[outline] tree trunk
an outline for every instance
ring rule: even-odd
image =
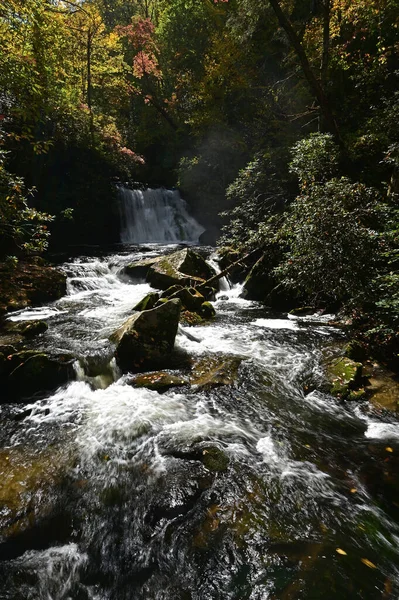
[[[313,72],[302,44],[291,23],[284,13],[278,1],[279,0],[268,0],[275,13],[280,25],[286,33],[296,53],[302,68],[303,73],[306,79],[311,91],[316,97],[327,126],[330,131],[334,135],[338,142],[342,145],[342,140],[327,97],[323,88]]]
[[[92,108],[92,85],[91,66],[92,44],[92,40],[93,38],[90,26],[87,33],[87,105],[89,110],[90,128],[90,133],[91,145],[94,146],[94,124]]]
[[[330,26],[331,4],[331,0],[323,0],[323,4],[322,8],[323,14],[323,46],[321,66],[320,73],[322,87],[326,85],[328,72],[329,60],[330,34]]]

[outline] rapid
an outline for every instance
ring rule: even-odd
[[[209,389],[189,385],[162,393],[130,386],[130,375],[121,375],[115,363],[109,336],[132,312],[132,308],[150,289],[148,283],[130,280],[121,273],[126,263],[173,250],[173,246],[121,246],[111,252],[77,257],[61,265],[68,276],[68,294],[52,305],[10,314],[12,320],[45,318],[50,328],[31,342],[32,348],[74,354],[76,379],[50,394],[31,399],[25,404],[0,405],[0,471],[5,491],[0,491],[0,523],[8,535],[0,539],[0,600],[245,600],[399,599],[399,424],[395,414],[377,410],[367,401],[342,403],[322,391],[324,353],[343,341],[343,331],[329,324],[329,316],[293,317],[268,312],[261,304],[240,297],[240,286],[229,287],[226,280],[214,303],[217,313],[213,323],[187,328],[196,341],[179,332],[176,341],[176,373],[185,373],[190,363],[232,358],[237,366],[234,382]]]

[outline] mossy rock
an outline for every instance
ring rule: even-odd
[[[35,320],[31,321],[20,321],[14,322],[8,321],[5,327],[5,331],[18,334],[27,337],[33,337],[40,334],[45,332],[48,328],[48,324],[42,320]]]
[[[200,284],[209,279],[215,274],[214,270],[208,265],[201,255],[188,248],[187,248],[165,256],[161,257],[158,261],[151,265],[148,271],[146,280],[154,287],[163,290],[175,285],[180,285],[184,287],[189,287],[195,284]]]
[[[0,504],[2,508],[0,512],[0,542],[10,539],[22,541],[20,537],[46,519],[52,514],[58,501],[55,491],[62,483],[66,474],[74,465],[74,456],[57,447],[50,447],[34,454],[28,446],[23,447],[19,446],[0,451],[0,469],[2,484],[0,488]]]
[[[216,313],[216,312],[212,304],[208,301],[201,303],[199,313],[200,311],[200,315],[206,319],[211,319],[215,317]]]
[[[182,310],[180,317],[180,320],[181,324],[191,326],[205,325],[205,319],[198,314],[198,313],[186,310]]]
[[[63,355],[56,357],[51,357],[44,353],[40,353],[33,351],[23,351],[16,354],[11,357],[11,365],[13,368],[7,379],[7,386],[11,397],[16,400],[28,398],[38,393],[53,390],[65,384],[76,376],[72,365],[74,360],[70,355]]]
[[[145,388],[162,393],[172,388],[184,386],[188,384],[188,380],[180,376],[178,376],[165,372],[157,371],[152,373],[140,374],[129,381],[129,385],[140,388]]]
[[[202,358],[193,365],[190,380],[190,384],[197,386],[197,390],[207,390],[226,385],[230,386],[234,384],[238,376],[239,367],[243,359],[238,357],[214,356],[210,357]]]
[[[169,298],[175,294],[177,292],[183,289],[183,286],[179,284],[177,284],[171,286],[161,293],[160,296],[162,298]]]
[[[356,389],[361,385],[362,373],[362,364],[354,361],[346,357],[340,357],[329,364],[326,369],[328,379],[330,383],[330,393],[342,399],[348,398],[350,391]]]
[[[153,309],[159,299],[159,295],[155,292],[150,292],[139,302],[134,306],[133,310],[136,311],[141,311]]]
[[[207,469],[212,472],[223,472],[228,469],[229,461],[227,454],[216,446],[209,446],[202,448],[202,462]]]
[[[111,340],[117,345],[115,355],[118,366],[125,372],[136,372],[144,370],[153,370],[163,366],[173,349],[180,316],[181,303],[179,299],[168,300],[159,307],[140,312],[130,318],[111,336]]]

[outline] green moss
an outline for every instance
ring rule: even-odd
[[[212,304],[208,301],[202,303],[200,309],[200,313],[203,317],[207,319],[211,319],[215,317],[216,313],[216,312]]]
[[[213,446],[209,447],[203,448],[202,453],[202,462],[207,469],[213,472],[222,472],[227,470],[229,463],[229,459],[225,452],[218,448]]]
[[[133,308],[134,311],[140,311],[149,310],[153,308],[159,299],[159,295],[155,292],[151,292],[145,296],[141,301],[136,304]]]
[[[350,390],[353,390],[360,385],[362,374],[362,364],[354,361],[346,357],[340,357],[328,365],[327,370],[327,375],[331,385],[330,393],[341,398],[347,398]]]

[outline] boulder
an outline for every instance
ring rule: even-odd
[[[149,267],[146,280],[154,287],[165,290],[171,286],[178,285],[185,287],[189,287],[195,284],[200,284],[215,275],[214,271],[206,262],[203,257],[189,248],[187,248],[163,257]]]
[[[206,319],[212,319],[216,314],[216,312],[212,304],[208,301],[206,301],[201,304],[199,312],[202,317]]]
[[[75,377],[73,366],[74,358],[68,355],[63,355],[52,357],[42,352],[30,351],[24,351],[11,355],[9,358],[10,372],[7,379],[7,386],[9,394],[14,400],[19,400],[30,397],[38,393],[55,389],[71,380]]]
[[[145,296],[141,301],[134,306],[133,310],[136,311],[141,311],[153,309],[159,299],[159,295],[155,292],[151,292]]]
[[[150,267],[163,257],[153,257],[155,258],[142,259],[142,260],[131,263],[123,268],[122,273],[127,275],[133,279],[144,280],[146,279],[147,274]]]
[[[111,336],[111,340],[117,345],[115,355],[118,366],[124,371],[138,372],[144,370],[152,370],[158,368],[167,359],[173,348],[179,322],[181,303],[179,299],[172,299],[153,309],[143,311],[131,317]]]
[[[174,387],[180,387],[188,384],[188,381],[182,377],[165,372],[159,371],[155,372],[137,375],[133,379],[129,381],[129,385],[140,388],[142,387],[162,393]]]
[[[74,465],[74,457],[70,452],[54,445],[34,452],[29,445],[22,445],[0,450],[0,471],[2,475],[2,484],[0,488],[0,504],[2,508],[0,512],[0,555],[12,558],[34,548],[40,548],[44,539],[49,545],[51,541],[61,541],[64,532],[70,534],[66,512],[66,502],[60,502],[61,495],[65,493],[65,483],[67,474]]]

